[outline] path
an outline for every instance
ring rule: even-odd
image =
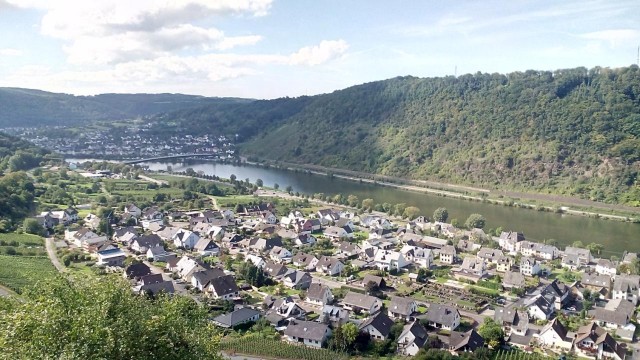
[[[14,293],[11,290],[1,285],[0,286],[0,297],[5,296],[10,296]]]
[[[146,181],[154,183],[158,185],[168,185],[169,183],[168,181],[155,179],[152,178],[144,175],[138,175],[139,178]]]
[[[62,273],[66,271],[66,269],[60,262],[57,256],[55,246],[53,239],[49,237],[45,239],[46,250],[49,258],[54,266],[58,271]]]

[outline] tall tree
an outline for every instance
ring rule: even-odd
[[[447,209],[443,207],[439,207],[434,211],[433,216],[434,221],[441,222],[446,222],[448,218],[448,211]]]

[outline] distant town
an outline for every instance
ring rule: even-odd
[[[276,357],[273,343],[281,343],[281,351],[295,351],[301,347],[318,350],[317,358],[346,356],[414,356],[424,352],[475,358],[557,358],[626,359],[636,346],[636,309],[640,295],[640,268],[637,253],[626,253],[623,258],[601,258],[602,245],[576,243],[561,250],[554,244],[528,241],[525,233],[505,231],[484,232],[481,215],[469,220],[463,225],[450,223],[446,209],[438,209],[431,218],[406,213],[376,212],[368,200],[353,198],[331,201],[264,187],[235,179],[197,178],[181,174],[142,173],[127,166],[119,172],[105,164],[87,163],[74,170],[49,166],[41,176],[70,178],[77,186],[96,189],[88,206],[51,208],[32,219],[49,235],[50,255],[61,271],[74,271],[86,265],[96,277],[116,273],[129,280],[132,291],[151,297],[164,293],[190,297],[211,309],[211,321],[223,331],[222,350],[228,353]],[[156,155],[163,151],[184,151],[177,142],[155,144],[141,132],[123,140],[122,145],[143,149],[139,156]],[[233,145],[222,137],[216,139],[200,138],[212,150],[231,151]],[[90,142],[82,149],[78,142],[58,142],[59,149],[84,152],[91,148]],[[108,134],[89,133],[93,143],[110,141]],[[252,343],[256,332],[273,334]],[[39,141],[62,141],[38,137]]]

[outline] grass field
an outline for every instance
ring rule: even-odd
[[[19,293],[26,287],[33,285],[36,281],[44,281],[55,276],[57,272],[48,257],[7,256],[5,255],[0,255],[0,284],[1,284]]]
[[[44,240],[39,236],[27,234],[7,233],[2,233],[0,236],[0,255],[37,256],[46,256],[46,251],[44,245]]]

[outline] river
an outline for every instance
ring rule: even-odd
[[[166,170],[169,165],[173,171],[183,171],[190,167],[197,171],[226,178],[233,174],[240,180],[249,179],[252,183],[257,179],[262,179],[265,186],[272,186],[277,183],[281,189],[290,186],[296,191],[307,194],[322,193],[333,195],[340,193],[345,195],[354,194],[360,199],[372,198],[377,203],[405,203],[409,206],[417,206],[424,215],[431,216],[436,208],[443,207],[448,209],[450,219],[458,219],[462,224],[471,213],[481,213],[487,220],[486,228],[498,228],[522,232],[528,240],[541,241],[548,239],[556,239],[561,245],[568,245],[576,241],[582,241],[585,245],[592,242],[603,244],[607,255],[619,256],[626,250],[640,252],[640,224],[630,223],[517,208],[438,196],[431,194],[419,193],[388,187],[279,169],[242,165],[223,164],[206,161],[189,160],[185,162],[152,162],[141,164],[147,166],[152,170]]]

